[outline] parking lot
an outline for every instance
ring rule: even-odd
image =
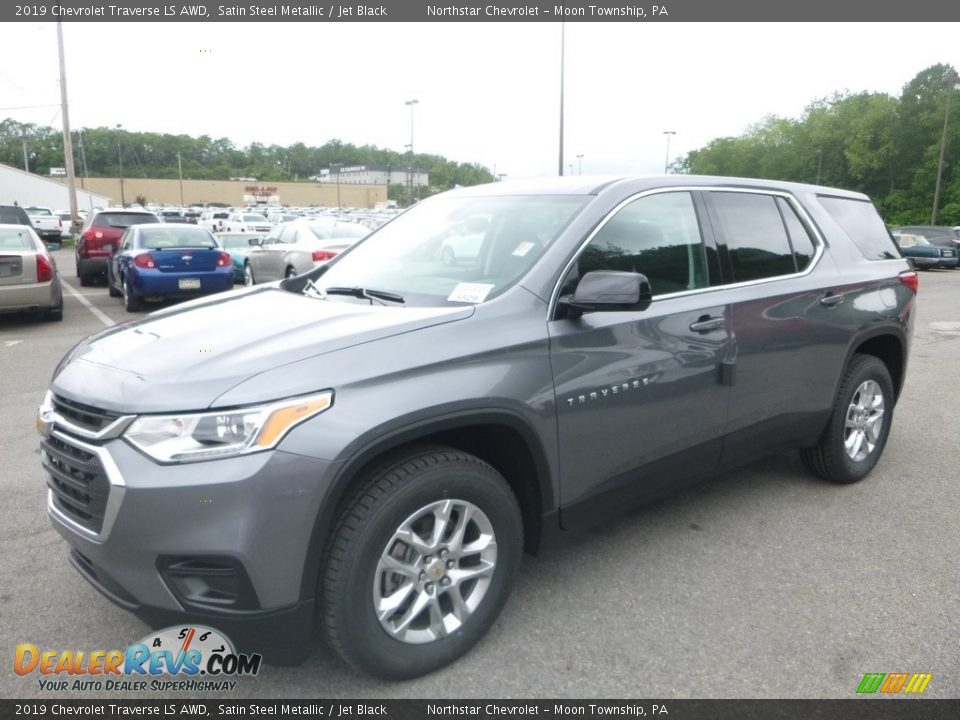
[[[449,668],[412,682],[384,683],[356,674],[319,646],[306,663],[293,669],[267,666],[226,697],[465,698],[474,697],[851,698],[865,672],[932,672],[925,697],[960,697],[960,532],[956,531],[960,508],[960,442],[960,271],[921,272],[917,325],[906,383],[883,459],[868,480],[851,486],[835,486],[810,478],[794,453],[764,460],[601,526],[570,541],[567,547],[546,557],[525,557],[523,574],[499,622],[471,653]],[[16,643],[31,642],[44,649],[85,650],[123,648],[147,634],[147,626],[103,598],[69,565],[66,545],[47,520],[34,414],[58,359],[87,334],[131,317],[103,286],[81,288],[74,275],[71,248],[54,252],[65,281],[65,318],[61,324],[0,315],[0,379],[4,501],[0,506],[0,630],[8,660],[0,674],[0,694],[6,697],[46,696],[33,675],[20,679],[8,663]]]

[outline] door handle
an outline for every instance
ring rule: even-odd
[[[820,304],[829,307],[834,307],[843,303],[844,301],[844,296],[831,293],[828,293],[827,295],[820,299]]]
[[[704,316],[689,326],[691,331],[699,333],[704,333],[724,327],[725,322],[724,317],[714,317]]]

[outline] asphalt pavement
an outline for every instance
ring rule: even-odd
[[[921,272],[917,327],[904,390],[884,456],[870,478],[851,486],[833,486],[810,477],[794,453],[771,457],[600,526],[546,557],[526,557],[519,583],[499,621],[475,649],[455,665],[418,680],[391,684],[357,674],[320,645],[301,667],[263,667],[257,677],[241,679],[234,693],[204,693],[203,698],[603,698],[852,698],[865,672],[933,673],[925,697],[960,698],[960,442],[960,270]],[[66,545],[47,520],[34,416],[56,363],[82,337],[130,316],[104,286],[81,288],[73,272],[72,250],[54,253],[67,284],[64,321],[57,323],[0,315],[0,492],[0,659],[0,698],[44,697],[36,675],[16,676],[12,662],[15,644],[29,642],[48,650],[122,649],[149,633],[146,625],[104,599],[69,565]],[[131,697],[117,692],[76,692],[61,697]]]

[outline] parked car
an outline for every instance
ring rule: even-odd
[[[17,205],[0,205],[0,224],[11,224],[24,225],[33,228],[33,223],[30,217],[22,207]]]
[[[216,234],[217,241],[224,250],[230,254],[234,273],[234,282],[244,282],[244,269],[246,256],[253,248],[258,247],[264,236],[260,233],[232,233],[222,232]]]
[[[121,237],[127,228],[138,224],[159,223],[159,218],[150,211],[125,208],[109,208],[90,213],[86,218],[84,226],[75,248],[76,272],[81,286],[91,286],[97,276],[102,277],[106,275],[108,264],[120,242]]]
[[[230,212],[225,210],[209,210],[202,213],[198,221],[198,224],[214,233],[223,232],[225,229],[226,221],[230,216]]]
[[[924,236],[917,234],[894,232],[893,235],[903,256],[908,258],[916,268],[921,269],[944,268],[951,269],[956,267],[958,263],[958,253],[951,248],[932,245]]]
[[[426,199],[329,262],[301,276],[175,307],[91,336],[59,363],[38,417],[52,523],[72,549],[73,566],[108,598],[159,626],[199,617],[268,659],[292,662],[311,652],[316,621],[329,647],[357,668],[387,678],[412,678],[448,664],[468,650],[493,624],[521,571],[522,551],[535,552],[573,531],[765,453],[797,448],[813,473],[839,484],[865,479],[881,458],[906,373],[919,277],[902,256],[869,199],[857,192],[772,181],[679,175],[654,178],[555,178],[463,188]],[[455,227],[475,214],[489,219],[479,258],[469,265],[444,265],[436,249]],[[88,484],[82,494],[74,489],[80,466]]]
[[[22,224],[0,224],[0,313],[11,313],[28,312],[41,313],[48,319],[58,321],[63,319],[63,304],[61,280],[55,261],[32,227]]]
[[[231,232],[253,232],[268,233],[273,227],[263,215],[255,213],[233,213],[228,217],[225,227],[226,231]]]
[[[489,219],[483,216],[476,216],[461,223],[444,239],[440,248],[440,259],[446,265],[455,265],[459,263],[476,261],[480,254],[482,243],[485,237]]]
[[[244,269],[244,283],[249,285],[281,279],[304,273],[323,263],[327,262],[352,244],[369,234],[369,229],[356,223],[331,219],[310,221],[301,220],[279,225],[266,236],[261,244],[246,254]]]
[[[34,228],[39,236],[45,243],[49,243],[53,245],[61,245],[63,236],[63,226],[60,217],[54,214],[50,208],[44,207],[30,206],[23,209],[31,219]]]
[[[953,227],[926,225],[915,225],[913,226],[901,226],[892,228],[891,232],[896,235],[905,233],[924,237],[930,244],[938,247],[952,250],[955,256],[960,257],[960,232]]]
[[[126,310],[132,312],[142,309],[144,301],[157,301],[166,299],[195,297],[230,290],[233,285],[233,271],[230,255],[221,249],[213,235],[205,229],[191,225],[133,225],[125,231],[118,250],[112,257],[108,267],[108,287],[111,296],[122,297]]]
[[[182,224],[186,224],[191,221],[185,216],[181,210],[175,209],[165,209],[160,211],[159,216],[162,222],[167,223]]]

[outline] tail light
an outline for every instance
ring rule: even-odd
[[[232,265],[232,259],[228,252],[220,252],[218,257],[217,264],[219,267],[230,266]]]
[[[43,254],[38,254],[36,257],[37,275],[37,282],[43,283],[52,280],[53,276],[53,267],[49,257]]]
[[[917,294],[919,289],[919,276],[916,270],[911,270],[907,271],[904,271],[899,274],[899,281],[910,288],[914,294]]]
[[[150,253],[142,253],[135,256],[133,262],[136,267],[147,269],[152,269],[156,267],[156,264],[153,257]]]
[[[319,262],[331,260],[337,253],[325,250],[312,251],[312,260],[315,262]]]

